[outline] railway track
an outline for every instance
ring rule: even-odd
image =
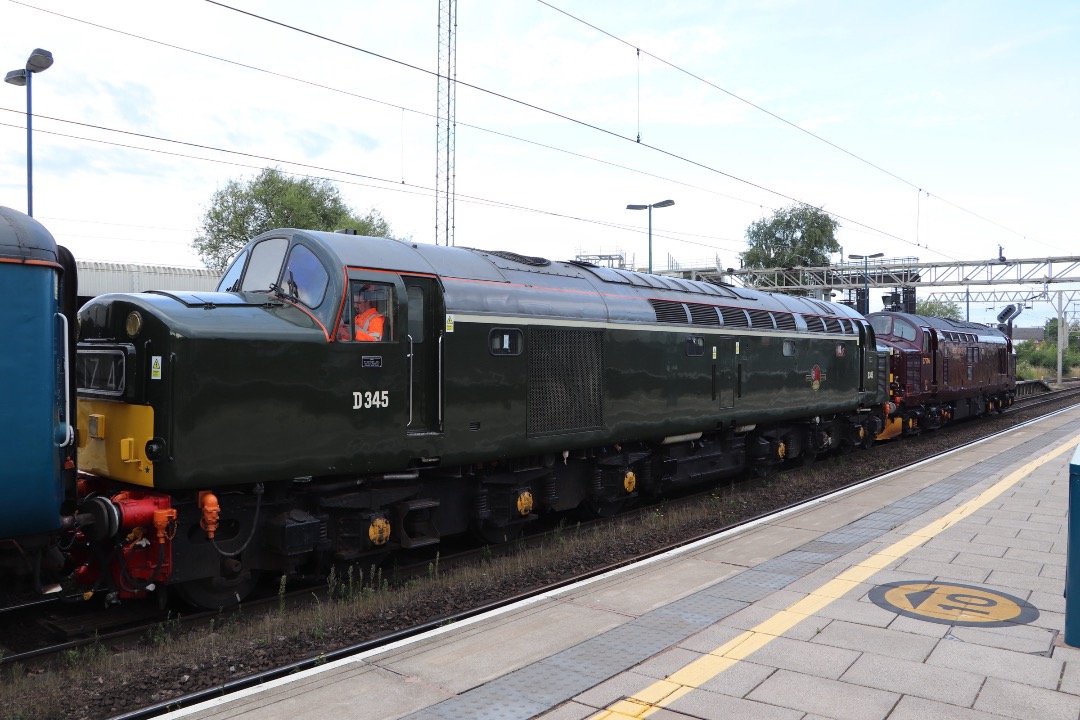
[[[847,482],[837,484],[824,491],[753,514],[734,522],[607,563],[562,578],[558,581],[476,605],[466,610],[415,623],[398,631],[282,664],[277,667],[238,678],[212,683],[204,689],[116,716],[125,720],[151,717],[180,704],[187,705],[224,692],[231,692],[325,662],[376,648],[426,631],[441,624],[458,621],[613,569],[737,527],[800,503],[816,501],[827,495],[873,479],[858,473]],[[66,618],[62,623],[54,617],[30,619],[29,614],[22,617],[20,623],[50,628],[50,637],[72,633],[78,635],[20,652],[6,652],[0,661],[4,665],[48,664],[64,654],[92,644],[107,645],[110,652],[137,645],[165,623],[169,623],[169,633],[195,632],[221,616],[217,613],[199,613],[177,620],[144,607],[141,620],[121,619],[116,607],[105,613]],[[984,423],[962,423],[926,436],[950,438],[948,448],[895,464],[885,456],[891,452],[890,447],[910,448],[912,444],[884,443],[858,456],[876,456],[891,471],[952,449],[976,442],[1003,430],[995,425],[993,434],[979,430]],[[1008,430],[1020,420],[1080,401],[1080,387],[1071,387],[1020,400],[1001,417],[987,419],[986,424],[1002,423]],[[440,564],[445,572],[451,564],[478,563],[477,558],[490,557],[491,549],[473,549],[445,557],[416,557],[410,565],[396,568],[400,577],[422,577],[430,572],[431,563]],[[312,592],[325,594],[325,589],[308,587],[281,597],[275,595],[244,604],[243,613],[250,617],[285,602],[299,606],[312,603]],[[563,529],[550,528],[544,532],[522,540],[514,550],[518,551],[552,542]],[[664,501],[669,512],[682,504],[689,505],[716,494],[713,489],[682,498]],[[739,492],[751,492],[760,481],[750,481],[737,487]],[[653,506],[632,511],[641,514],[658,512]],[[623,521],[634,524],[633,514],[622,516]],[[41,611],[40,605],[23,612]],[[590,528],[590,524],[583,524],[577,531]],[[764,484],[778,485],[775,480]]]

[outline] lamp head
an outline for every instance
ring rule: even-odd
[[[5,77],[5,82],[21,87],[26,85],[27,71],[23,69],[8,71]]]
[[[26,64],[26,69],[28,72],[35,73],[43,71],[49,68],[53,64],[54,60],[52,53],[43,49],[37,48],[31,54]]]
[[[668,207],[674,205],[674,201],[670,199],[655,203],[651,207],[657,208]]]
[[[626,206],[626,209],[635,210],[644,210],[649,208],[649,205],[645,205],[631,204]]]

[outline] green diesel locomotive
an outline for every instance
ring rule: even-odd
[[[78,360],[81,513],[88,518],[77,580],[123,599],[172,586],[196,604],[213,607],[240,601],[262,573],[320,573],[334,562],[360,561],[389,551],[438,543],[442,536],[471,532],[492,543],[509,539],[541,514],[579,509],[604,515],[639,497],[748,470],[765,474],[780,462],[869,444],[886,424],[889,353],[877,347],[872,326],[845,305],[572,262],[352,235],[284,229],[260,235],[237,256],[214,293],[160,292],[102,295],[80,312]]]

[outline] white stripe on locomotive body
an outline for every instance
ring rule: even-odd
[[[646,324],[607,322],[558,318],[488,315],[447,313],[453,317],[455,325],[462,323],[508,325],[539,325],[617,330],[628,330],[654,332],[678,332],[690,334],[730,336],[805,339],[827,339],[851,341],[859,345],[859,336],[854,334],[816,333],[808,331],[772,330],[756,330],[752,329],[670,324]]]

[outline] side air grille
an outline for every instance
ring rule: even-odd
[[[686,324],[688,320],[687,314],[682,303],[664,300],[650,299],[649,301],[655,311],[657,322],[664,323],[671,323]]]
[[[796,330],[797,328],[794,317],[791,313],[781,312],[772,313],[778,330]]]
[[[719,316],[714,306],[695,303],[687,303],[687,307],[690,313],[692,323],[700,325],[720,326],[720,321]]]
[[[752,309],[747,311],[750,317],[753,328],[760,329],[774,329],[774,325],[770,314],[766,311]]]
[[[528,344],[528,364],[527,431],[529,435],[552,434],[588,430],[602,427],[604,422],[603,402],[604,351],[602,330],[575,330],[535,327],[530,329],[530,340]]]
[[[843,333],[844,331],[839,319],[832,317],[823,318],[826,328],[826,332],[833,333]]]
[[[719,307],[722,317],[724,326],[729,327],[742,327],[746,328],[750,326],[746,313],[742,309],[729,307]]]

